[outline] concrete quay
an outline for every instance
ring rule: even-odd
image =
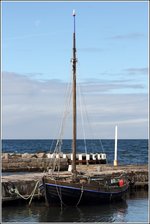
[[[12,153],[3,153],[2,156],[2,172],[34,172],[38,171],[39,172],[46,171],[49,169],[53,169],[57,170],[58,169],[62,171],[68,169],[68,163],[67,159],[63,158],[49,158],[49,155],[51,154],[41,153],[37,153],[33,154],[29,153],[20,154]]]
[[[29,200],[37,198],[38,199],[42,199],[43,197],[39,189],[39,187],[42,183],[42,177],[47,173],[43,172],[37,173],[32,172],[24,173],[16,173],[12,172],[14,173],[10,175],[3,173],[2,178],[2,204],[6,204],[11,201],[21,200],[25,200],[30,201]],[[139,189],[137,188],[144,189],[148,189],[148,180],[149,176],[148,171],[148,165],[133,165],[119,166],[115,167],[112,165],[105,164],[101,165],[77,165],[77,170],[87,175],[92,177],[95,176],[105,177],[118,175],[122,173],[126,173],[126,175],[130,183],[130,189]],[[68,175],[71,173],[68,171],[61,171],[60,170],[59,175]],[[59,174],[55,170],[54,175],[55,175]]]
[[[3,153],[1,157],[2,157],[2,171],[5,172],[15,172],[26,171],[33,172],[37,171],[41,172],[43,171],[47,171],[50,169],[58,170],[63,171],[67,171],[68,169],[68,165],[72,163],[72,154],[56,153],[46,153],[43,152],[39,153],[25,153],[21,154],[17,153]],[[93,153],[87,154],[83,153],[81,154],[77,154],[76,159],[76,164],[106,164],[106,154],[102,153],[98,154],[99,153]]]
[[[8,203],[13,201],[22,200],[26,200],[30,201],[26,198],[31,198],[33,196],[34,200],[36,198],[41,199],[39,198],[43,197],[39,190],[39,187],[42,182],[43,173],[24,173],[20,172],[15,174],[16,173],[5,175],[3,172],[2,177],[2,204]],[[15,192],[15,189],[17,189],[17,192]],[[31,197],[29,197],[30,195]]]

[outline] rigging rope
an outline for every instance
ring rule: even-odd
[[[67,205],[63,202],[62,197],[61,188],[59,187],[58,186],[56,179],[54,178],[55,183],[56,187],[56,189],[58,196],[60,200],[61,210],[63,205],[65,206]],[[81,201],[83,195],[84,189],[83,188],[83,184],[81,188],[81,193],[78,201],[76,205],[75,206],[77,207]]]
[[[83,111],[85,111],[85,115],[87,119],[88,125],[89,123],[89,128],[93,139],[96,139],[93,131],[89,117],[87,110],[86,103],[85,102],[85,98],[82,91],[81,90],[81,84],[80,87],[80,93],[82,97],[83,100],[81,101],[84,103],[82,103],[84,106],[85,110]],[[101,148],[104,153],[104,149],[101,139],[99,139],[100,145]]]
[[[64,133],[64,123],[66,122],[66,118],[69,113],[69,109],[71,98],[71,80],[70,80],[67,85],[67,87],[65,93],[65,101],[62,115],[60,128],[59,129],[59,136],[58,134],[59,137],[55,139],[57,139],[55,147],[54,152],[60,152],[61,150],[62,141],[62,137]],[[50,153],[51,153],[53,144],[55,140],[53,138],[50,149]],[[71,79],[71,76],[70,77]]]
[[[65,93],[65,102],[63,111],[62,115],[61,124],[59,129],[59,133],[56,143],[53,153],[59,153],[61,152],[62,144],[62,140],[64,133],[64,128],[66,123],[67,117],[69,113],[69,109],[71,100],[72,93],[71,82],[72,81],[68,82],[67,87]],[[53,170],[55,170],[56,162],[56,154],[54,157],[54,160],[50,162],[52,166]],[[54,141],[54,138],[53,140],[50,148],[50,154],[51,152]],[[50,167],[50,164],[49,165]],[[59,167],[60,169],[60,166]]]
[[[53,179],[55,180],[56,188],[57,193],[60,200],[61,208],[62,209],[63,204],[65,207],[65,204],[62,199],[61,188],[60,189],[60,193],[58,187],[56,180],[57,179]]]
[[[78,85],[79,93],[79,100],[81,111],[81,117],[82,127],[84,139],[85,152],[87,155],[87,151],[86,138],[85,134],[84,123],[83,112],[82,107],[81,96],[81,92],[80,85]]]
[[[66,93],[66,98],[65,96],[66,100],[65,105],[66,105],[64,109],[64,111],[61,124],[60,126],[59,137],[56,144],[54,152],[59,152],[61,151],[62,139],[64,132],[64,128],[66,121],[68,113],[69,115],[69,110],[71,99],[72,92],[71,87],[71,83],[68,83],[68,85]]]
[[[80,202],[83,195],[83,186],[82,184],[80,197],[76,205],[76,208],[78,206]]]

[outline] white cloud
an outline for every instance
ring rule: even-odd
[[[120,40],[124,40],[128,39],[133,40],[140,39],[146,36],[142,33],[129,33],[127,34],[122,34],[116,35],[112,37],[111,38],[111,39]]]
[[[42,138],[57,138],[57,134],[59,130],[64,107],[65,96],[67,84],[58,80],[50,80],[42,82],[24,75],[14,74],[16,73],[3,72],[2,79],[2,137],[5,138]],[[118,124],[120,138],[147,138],[148,99],[146,94],[105,94],[101,89],[101,84],[94,85],[87,82],[86,85],[86,90],[89,90],[88,94],[84,94],[84,99],[86,103],[86,107],[88,112],[88,117],[84,116],[85,128],[87,138],[92,138],[93,134],[97,138],[114,138],[114,126]],[[72,133],[71,128],[72,123],[70,115],[67,125],[64,138],[71,138]],[[81,134],[81,117],[78,113],[80,128],[78,128],[78,134],[79,138],[83,138],[83,134]],[[88,120],[90,119],[92,128],[94,133],[89,132]],[[104,90],[108,90],[113,87],[109,86],[103,84],[104,86]],[[83,111],[86,109],[83,106]]]
[[[148,75],[148,68],[146,67],[142,68],[132,68],[124,69],[124,71],[128,73],[130,75],[134,74],[139,75]]]

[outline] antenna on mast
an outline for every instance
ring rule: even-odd
[[[76,148],[77,128],[76,109],[76,64],[77,60],[76,55],[76,44],[75,27],[75,10],[73,10],[73,14],[71,15],[73,15],[74,23],[73,40],[73,55],[72,62],[73,78],[73,133],[72,150],[73,157],[72,164],[72,168],[73,178],[75,181],[77,176],[76,165]]]
[[[75,32],[75,18],[76,14],[74,9],[72,14],[74,18],[74,34]]]

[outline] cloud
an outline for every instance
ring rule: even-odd
[[[123,91],[127,93],[131,90],[131,91],[140,90],[144,89],[144,86],[141,84],[135,83],[130,79],[125,80],[119,79],[112,80],[108,79],[102,80],[90,79],[82,83],[82,87],[83,91],[87,94],[92,94],[97,93],[95,94],[102,93],[111,93],[115,91],[119,92],[118,91],[120,90]]]
[[[119,40],[124,40],[128,39],[131,40],[140,39],[146,36],[142,33],[129,33],[127,34],[121,34],[112,36],[110,39]]]
[[[42,82],[26,75],[23,75],[10,72],[3,72],[2,77],[2,138],[26,138],[30,139],[39,138],[39,139],[46,138],[57,138],[60,130],[60,126],[63,115],[66,91],[70,89],[67,83],[63,82],[60,80],[46,80]],[[82,117],[84,120],[86,133],[85,134],[87,138],[91,138],[92,134],[89,130],[90,125],[88,125],[90,120],[96,138],[114,138],[114,126],[118,124],[120,132],[120,138],[147,138],[147,124],[148,110],[147,106],[148,98],[146,94],[104,94],[101,89],[102,85],[99,83],[92,83],[86,82],[81,88],[85,94],[82,94],[81,103],[83,115],[81,117],[81,112],[78,112],[78,138],[84,138],[83,133],[80,133],[82,129],[80,125],[82,122]],[[72,138],[72,130],[71,111],[67,112],[69,119],[65,126],[64,138]],[[112,88],[111,85],[103,84],[103,90]],[[78,106],[80,101],[78,97]],[[71,103],[69,107],[73,107]]]
[[[87,108],[89,112],[89,116],[93,126],[94,130],[98,131],[99,136],[102,136],[102,138],[114,138],[113,133],[114,135],[114,128],[117,124],[119,128],[119,138],[142,138],[145,134],[145,139],[147,135],[148,125],[148,107],[147,103],[148,97],[146,94],[121,94],[123,95],[115,94],[113,95],[109,94],[105,95],[101,94],[102,95],[94,95],[94,97],[91,95],[86,96]]]
[[[122,93],[147,93],[148,87],[148,77],[149,71],[147,67],[133,67],[129,68],[126,68],[119,71],[113,73],[108,71],[101,72],[100,71],[99,76],[104,78],[100,80],[97,79],[85,80],[85,84],[86,86],[86,82],[91,82],[91,85],[100,85],[101,90],[106,92],[113,93],[117,93],[115,92]]]
[[[148,75],[149,71],[150,70],[146,67],[129,67],[131,68],[126,68],[119,71],[120,72],[112,73],[108,71],[105,71],[100,73],[102,77],[103,76],[114,76],[112,77],[117,76],[123,75],[125,74],[130,75],[134,74],[132,75]],[[129,81],[132,79],[128,80]],[[121,79],[120,80],[121,82]]]
[[[24,136],[30,138],[38,136],[44,137],[44,135],[48,136],[52,127],[54,132],[52,133],[56,133],[56,131],[59,127],[58,120],[60,124],[64,107],[63,107],[65,95],[65,91],[67,84],[62,82],[59,80],[53,80],[42,82],[38,80],[32,79],[29,76],[16,74],[17,73],[3,72],[2,77],[2,108],[3,116],[2,114],[3,124],[3,136],[9,137],[18,135],[18,138],[24,134]],[[40,126],[44,127],[44,124],[47,129],[47,133],[40,128]],[[24,129],[30,129],[24,133]],[[57,122],[54,124],[54,120]],[[49,123],[49,128],[47,127]],[[32,129],[34,130],[32,133]]]
[[[126,73],[133,75],[131,74],[135,75],[133,74],[142,75],[148,75],[148,68],[144,67],[145,68],[129,68],[122,70],[126,72],[128,72]]]

